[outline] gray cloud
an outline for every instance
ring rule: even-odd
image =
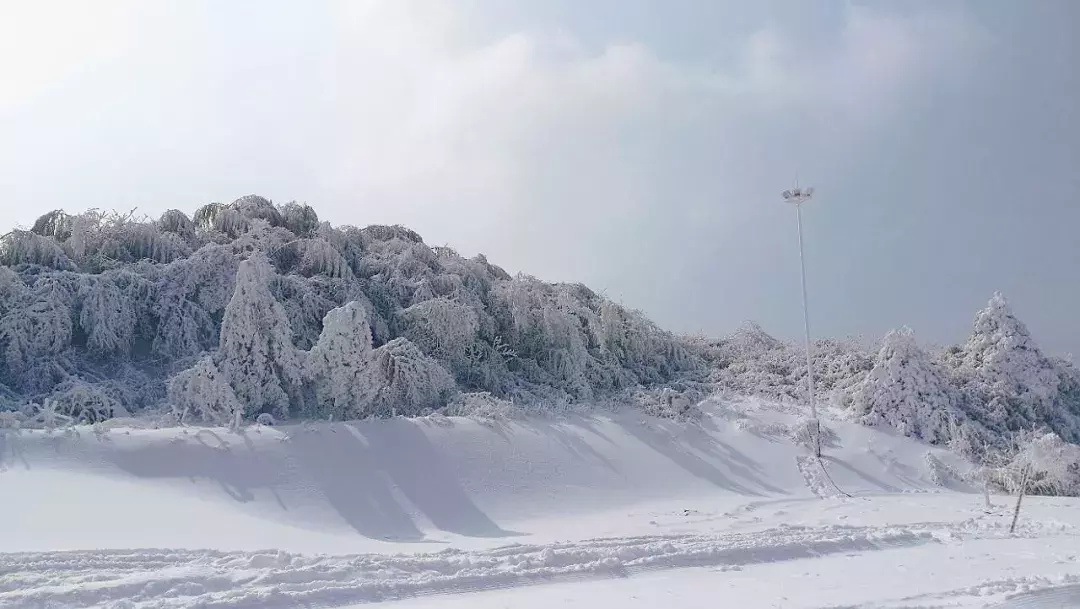
[[[727,331],[742,319],[755,318],[786,336],[798,331],[792,216],[776,199],[797,172],[816,183],[823,196],[808,221],[822,332],[879,332],[892,325],[920,323],[859,293],[859,277],[873,271],[863,254],[849,247],[871,232],[908,249],[886,201],[857,207],[882,170],[868,161],[920,121],[935,96],[962,95],[993,49],[993,34],[970,14],[929,4],[902,12],[852,5],[806,27],[754,13],[696,52],[670,53],[671,39],[602,34],[585,26],[601,17],[580,8],[561,14],[527,8],[498,12],[494,3],[370,2],[294,4],[112,3],[103,11],[70,15],[63,28],[50,28],[54,7],[1,9],[37,11],[17,41],[27,61],[0,90],[0,162],[12,170],[0,178],[1,222],[25,224],[53,207],[137,207],[149,214],[257,192],[281,201],[295,198],[309,202],[334,223],[404,223],[433,243],[446,244],[547,279],[587,281],[679,330]],[[939,313],[955,320],[930,327],[934,338],[952,339],[979,303],[965,301]]]

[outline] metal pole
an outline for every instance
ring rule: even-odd
[[[811,414],[813,431],[811,439],[816,457],[821,457],[820,424],[816,409],[812,363],[810,329],[808,310],[803,234],[801,218],[801,202],[796,203],[799,240],[800,261],[805,337],[805,345],[807,368],[807,376],[808,396]]]

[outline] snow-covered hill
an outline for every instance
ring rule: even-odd
[[[641,314],[577,284],[552,284],[524,275],[512,277],[481,255],[466,259],[448,247],[430,247],[414,232],[400,226],[336,227],[321,221],[311,207],[294,203],[279,205],[252,194],[228,204],[210,203],[189,216],[174,209],[155,219],[95,211],[46,213],[30,228],[0,235],[0,427],[47,427],[150,412],[182,422],[234,426],[268,415],[284,421],[356,419],[515,408],[533,410],[559,404],[633,404],[652,414],[676,416],[692,413],[695,402],[716,392],[805,401],[805,353],[751,325],[726,338],[683,337],[661,329]],[[857,341],[817,340],[812,359],[820,400],[843,406],[867,425],[883,425],[975,458],[1012,458],[1018,451],[1014,441],[1024,433],[1056,434],[1066,442],[1080,442],[1080,371],[1071,362],[1045,355],[1005,299],[998,294],[976,315],[969,341],[941,352],[924,352],[909,329],[890,333],[877,351]],[[1080,492],[1080,473],[1056,485],[1056,492]]]
[[[469,593],[468,606],[540,606],[562,593],[595,602],[570,606],[656,606],[656,590],[672,577],[694,588],[704,579],[716,586],[746,586],[753,570],[812,572],[840,582],[861,556],[882,568],[901,556],[907,571],[890,571],[888,584],[870,596],[865,582],[848,581],[848,597],[838,591],[779,606],[821,606],[841,598],[884,599],[957,590],[985,581],[993,594],[1080,577],[1074,535],[1080,520],[1068,499],[1037,498],[1025,507],[1018,536],[1010,538],[1004,498],[985,510],[982,495],[962,480],[970,466],[948,451],[854,423],[828,422],[836,434],[822,470],[790,436],[799,419],[781,405],[752,401],[707,401],[700,422],[651,418],[636,411],[538,416],[499,421],[441,417],[247,428],[241,432],[192,428],[4,432],[0,439],[0,523],[0,607],[269,607],[340,606],[424,595],[422,606],[455,606],[458,600],[427,596]],[[1003,562],[968,575],[922,583],[927,570],[964,556],[964,550],[994,552]],[[1008,551],[1027,552],[1037,546],[1045,549],[1040,571],[1023,562],[1010,571]],[[737,606],[773,606],[779,590],[757,591]],[[652,589],[652,600],[635,605],[624,592]],[[574,581],[631,577],[615,588]]]

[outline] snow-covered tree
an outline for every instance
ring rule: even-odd
[[[328,312],[323,320],[323,330],[318,342],[311,350],[308,357],[308,375],[312,380],[321,419],[328,414],[337,420],[362,418],[372,413],[373,402],[385,381],[377,366],[371,346],[371,334],[364,305],[354,301]]]
[[[957,420],[966,418],[961,406],[961,395],[949,383],[946,376],[917,344],[910,328],[905,327],[889,332],[885,337],[872,369],[855,391],[852,405],[854,413],[864,424],[890,426],[906,435],[922,439],[933,444],[948,443]]]
[[[75,266],[59,243],[53,238],[37,234],[33,232],[16,230],[9,233],[0,238],[0,264],[8,266],[15,266],[25,264],[38,265],[54,269],[69,270],[74,270]]]
[[[237,271],[235,291],[225,310],[222,322],[219,348],[216,357],[216,363],[250,414],[267,411],[280,418],[288,416],[291,403],[298,400],[302,377],[301,359],[291,341],[291,332],[285,310],[274,298],[269,287],[272,270],[265,256],[259,253],[241,263]]]
[[[238,260],[227,246],[211,244],[201,248],[189,257],[168,265],[163,269],[155,287],[156,296],[153,310],[157,320],[152,346],[155,353],[170,359],[195,356],[219,343],[219,319],[234,291]]]
[[[237,398],[235,393],[222,372],[217,368],[211,356],[205,356],[190,368],[179,373],[171,378],[168,385],[168,400],[173,411],[180,421],[196,420],[213,425],[238,427],[243,416],[244,406]]]
[[[298,237],[305,238],[313,236],[319,226],[319,221],[318,216],[314,209],[307,205],[302,205],[295,202],[290,202],[281,207],[280,212],[282,225]]]
[[[1054,424],[1054,430],[1065,435],[1080,438],[1080,422],[1071,417],[1069,421],[1061,421],[1059,405],[1062,377],[1054,363],[1041,352],[1026,327],[1015,315],[1003,296],[998,292],[975,317],[973,333],[963,348],[949,357],[958,378],[984,407],[980,415],[989,426],[1005,431],[1016,431],[1046,424]]]
[[[132,349],[137,333],[146,322],[147,311],[152,305],[152,285],[146,277],[122,269],[88,277],[80,289],[81,307],[79,317],[81,329],[86,333],[87,346],[93,351],[106,354],[126,354]]]
[[[31,230],[34,233],[42,236],[54,238],[57,242],[62,242],[68,238],[71,234],[73,226],[73,218],[62,210],[53,210],[37,218]]]
[[[56,358],[70,349],[73,332],[72,296],[71,287],[60,278],[46,276],[37,279],[31,287],[22,291],[22,296],[0,319],[0,342],[4,349],[4,357],[8,374],[13,385],[31,393],[38,393],[48,390],[66,375],[62,372],[63,364]]]
[[[260,219],[265,221],[274,227],[282,226],[282,216],[280,211],[275,207],[271,201],[258,195],[251,194],[240,198],[231,203],[229,207],[237,211],[244,217],[250,220]]]
[[[456,388],[451,374],[436,361],[428,357],[415,345],[405,338],[397,338],[373,351],[378,372],[381,376],[382,386],[376,399],[376,414],[385,416],[391,414],[415,415],[428,408],[435,409],[445,406]]]
[[[166,233],[173,233],[178,235],[187,241],[194,241],[196,234],[196,225],[189,217],[180,210],[170,209],[163,213],[157,223],[159,230]]]
[[[352,271],[348,263],[332,244],[322,238],[305,238],[291,241],[274,250],[275,264],[286,272],[292,272],[305,277],[320,275],[335,278],[348,278],[352,276]]]
[[[445,367],[461,376],[467,375],[469,362],[466,356],[467,351],[476,342],[479,325],[478,316],[473,309],[447,298],[434,298],[416,304],[401,311],[402,335],[407,338],[427,355],[441,362]]]

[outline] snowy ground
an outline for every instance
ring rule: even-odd
[[[794,419],[773,406],[750,402],[712,405],[700,425],[661,421],[633,413],[536,419],[498,423],[438,418],[248,430],[243,434],[191,429],[5,433],[0,440],[0,607],[346,607],[391,600],[396,608],[799,607],[1080,606],[1080,502],[1057,498],[1031,498],[1015,535],[1008,534],[1008,498],[996,496],[992,510],[958,478],[967,466],[956,458],[907,439],[837,422],[838,444],[827,449],[829,478],[784,433]]]

